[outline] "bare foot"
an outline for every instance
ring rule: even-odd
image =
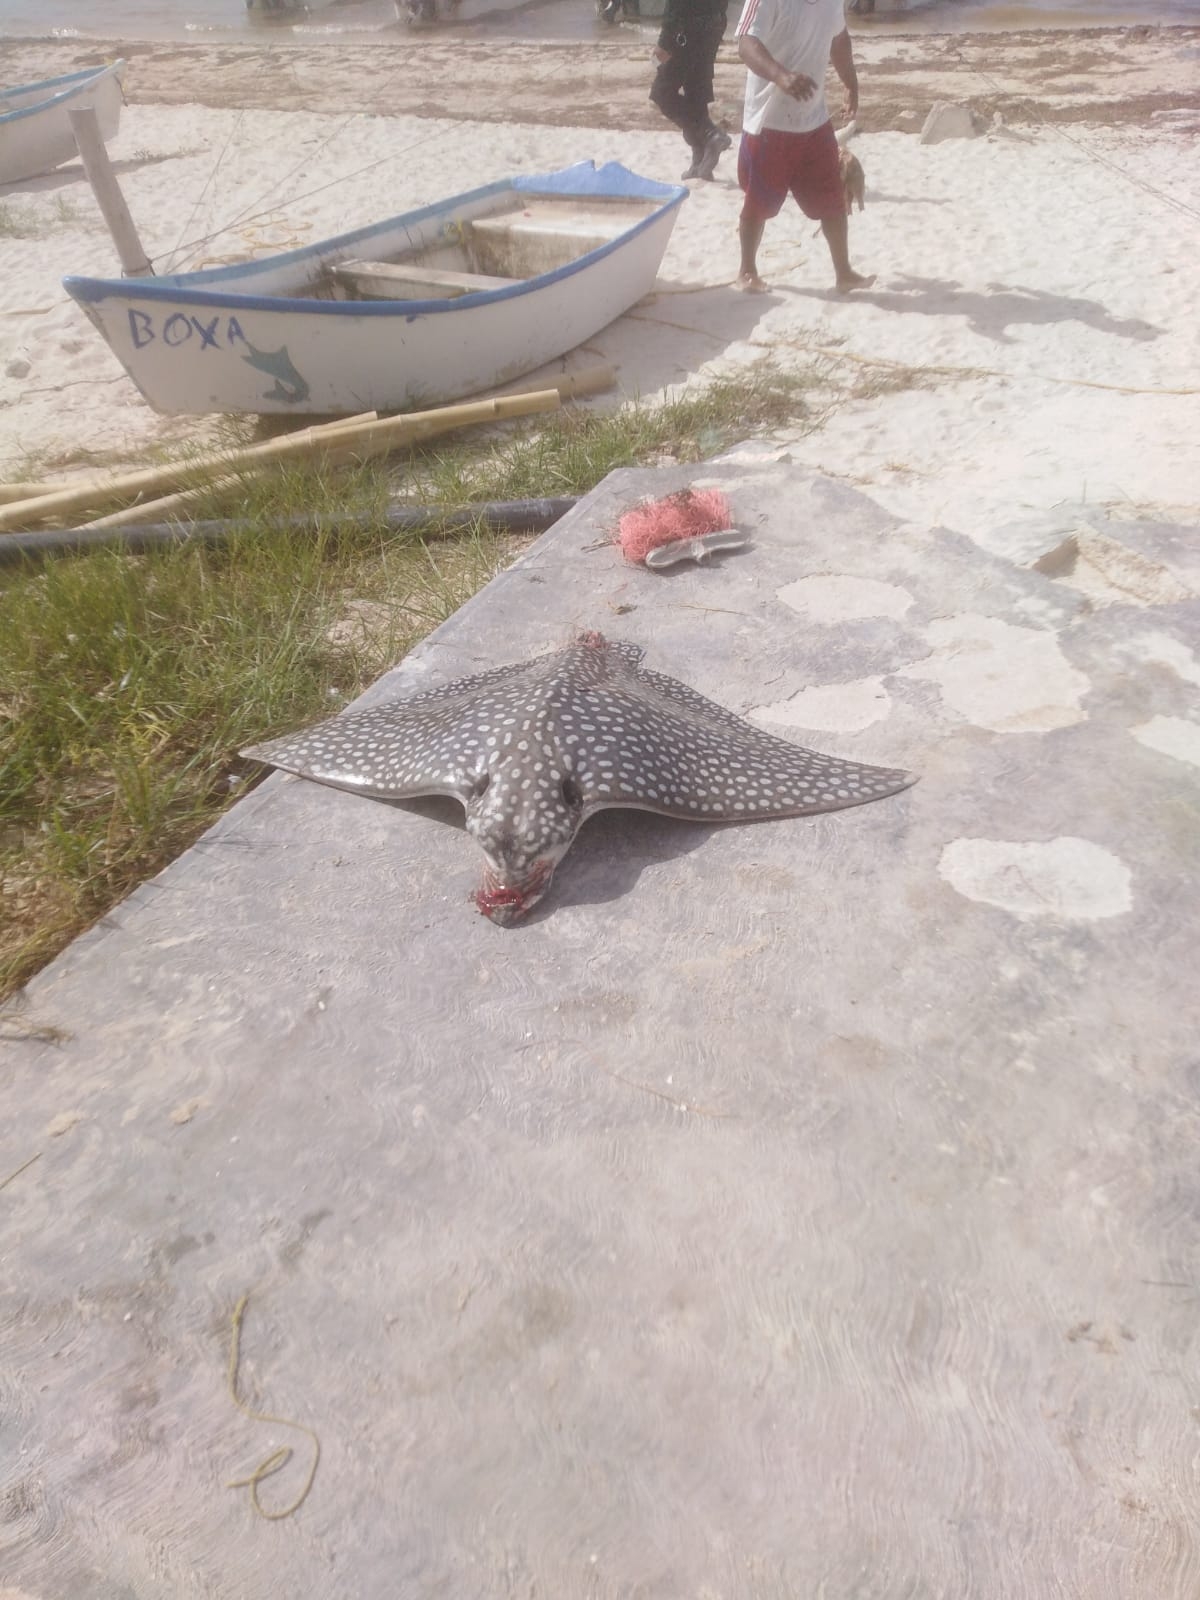
[[[848,293],[856,289],[865,289],[873,285],[875,281],[875,274],[865,275],[857,273],[851,271],[837,279],[836,287],[839,293]]]
[[[762,293],[769,292],[769,285],[756,273],[741,272],[734,281],[733,287],[742,292],[749,293]]]

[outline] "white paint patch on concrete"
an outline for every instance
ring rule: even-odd
[[[1048,584],[1042,592],[1021,596],[1013,601],[1009,614],[1014,620],[1028,623],[1043,630],[1050,629],[1056,630],[1068,625],[1073,621],[1076,614],[1073,608],[1063,604],[1060,587]]]
[[[1200,767],[1200,725],[1184,718],[1157,716],[1131,730],[1132,736],[1146,747],[1179,760]]]
[[[913,596],[903,587],[874,579],[835,575],[815,575],[797,580],[777,592],[778,598],[808,620],[825,624],[882,617],[895,619],[902,618],[913,603]]]
[[[892,702],[879,676],[836,684],[811,686],[784,700],[753,709],[749,714],[753,721],[831,732],[857,732],[885,719],[890,713]]]
[[[934,651],[929,658],[898,670],[900,676],[933,681],[939,685],[944,703],[968,722],[998,732],[1048,732],[1087,720],[1080,702],[1091,681],[1068,663],[1053,633],[1018,626],[978,614],[962,614],[935,620],[925,631]]]
[[[1062,836],[1045,843],[959,838],[944,848],[939,863],[939,873],[961,896],[1003,909],[1023,921],[1043,917],[1090,921],[1121,915],[1132,908],[1131,873],[1115,854],[1089,841],[1071,836]]]
[[[1180,641],[1166,633],[1155,632],[1133,636],[1125,647],[1126,653],[1141,661],[1170,668],[1183,682],[1200,688],[1200,665],[1195,654]]]

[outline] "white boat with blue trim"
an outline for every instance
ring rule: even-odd
[[[127,62],[118,60],[102,68],[93,68],[0,91],[0,184],[8,184],[46,173],[78,156],[69,115],[71,109],[94,108],[101,136],[106,141],[117,134],[123,100],[122,81]]]
[[[314,245],[258,261],[172,276],[113,279],[67,277],[63,284],[96,325],[150,405],[165,414],[343,414],[394,410],[449,401],[506,383],[568,352],[620,316],[652,289],[686,188],[642,178],[617,164],[583,162],[555,173],[511,178]]]
[[[335,3],[335,0],[246,0],[246,10],[261,18],[275,20],[286,20],[325,8]]]

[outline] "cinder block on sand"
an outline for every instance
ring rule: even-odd
[[[932,106],[920,134],[920,143],[932,144],[951,139],[976,137],[980,130],[979,120],[969,106],[939,101]]]

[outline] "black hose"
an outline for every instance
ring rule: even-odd
[[[463,532],[480,525],[494,532],[540,532],[551,526],[577,503],[574,496],[484,503],[454,508],[431,506],[398,506],[381,513],[357,513],[343,518],[300,516],[263,524],[238,519],[53,530],[0,535],[0,566],[37,560],[46,555],[84,551],[118,545],[130,553],[190,543],[217,545],[241,534],[259,531],[296,530],[378,529],[401,533],[437,528],[438,532]]]

